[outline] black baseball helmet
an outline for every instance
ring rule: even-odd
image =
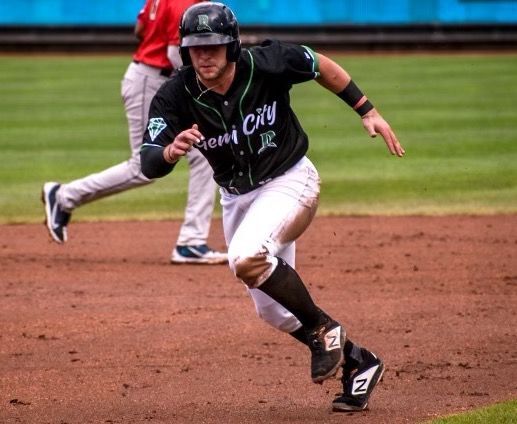
[[[188,52],[188,48],[194,46],[219,45],[227,45],[227,59],[231,62],[236,62],[240,54],[241,47],[238,22],[232,10],[222,3],[205,1],[194,5],[188,8],[183,14],[179,29],[181,41],[180,48],[181,57],[185,65],[191,64],[190,56]]]

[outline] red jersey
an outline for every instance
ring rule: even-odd
[[[168,45],[179,45],[179,28],[181,17],[185,9],[200,1],[198,0],[146,0],[144,7],[139,13],[137,19],[143,26],[143,37],[133,57],[134,60],[152,66],[165,69],[172,69],[172,66],[167,57],[167,51]]]

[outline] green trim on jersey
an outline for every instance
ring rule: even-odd
[[[213,111],[217,114],[221,121],[223,125],[225,132],[228,133],[228,130],[225,122],[222,116],[219,111],[211,106],[206,104],[202,102],[191,93],[186,84],[184,84],[184,86],[186,90],[191,96],[194,101],[202,106],[209,109]]]
[[[246,51],[250,57],[250,63],[251,67],[249,79],[245,89],[244,90],[239,102],[239,109],[242,121],[244,121],[244,117],[243,110],[242,106],[244,98],[246,95],[251,85],[255,67],[253,57],[250,51],[246,49]],[[250,183],[253,187],[253,180],[251,174],[251,166],[249,164],[248,174]],[[251,145],[250,135],[247,135],[248,146],[251,154],[253,153],[253,149]]]
[[[306,49],[307,53],[312,57],[313,61],[312,71],[315,75],[314,79],[320,76],[319,69],[319,60],[317,54],[310,48],[308,46],[302,45],[302,47]]]

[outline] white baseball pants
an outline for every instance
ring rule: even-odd
[[[251,257],[264,254],[272,266],[257,282],[258,286],[272,273],[277,264],[276,257],[282,257],[293,269],[295,265],[295,241],[306,229],[312,220],[318,206],[320,181],[317,171],[308,158],[305,157],[284,174],[274,179],[257,189],[243,195],[234,195],[221,188],[221,204],[223,208],[223,224],[228,250],[230,268],[235,272],[235,262],[244,257]],[[282,331],[291,333],[302,326],[298,319],[281,305],[259,289],[253,288],[248,290],[254,302],[258,315],[269,324]]]

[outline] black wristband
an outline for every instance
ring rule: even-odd
[[[374,107],[370,101],[368,100],[366,100],[363,104],[356,109],[355,110],[361,117],[365,115],[367,113],[374,108]]]
[[[352,108],[362,117],[367,113],[374,108],[371,102],[367,99],[358,107],[356,106],[365,96],[355,83],[352,79],[344,89],[336,95],[343,100]]]
[[[166,162],[163,156],[163,149],[152,146],[143,146],[140,151],[140,156],[141,170],[144,176],[151,179],[162,177],[166,175],[171,172],[176,165],[177,162],[173,164]]]
[[[362,92],[358,87],[352,79],[345,88],[341,92],[337,93],[337,96],[347,103],[353,109],[356,105],[364,96]]]

